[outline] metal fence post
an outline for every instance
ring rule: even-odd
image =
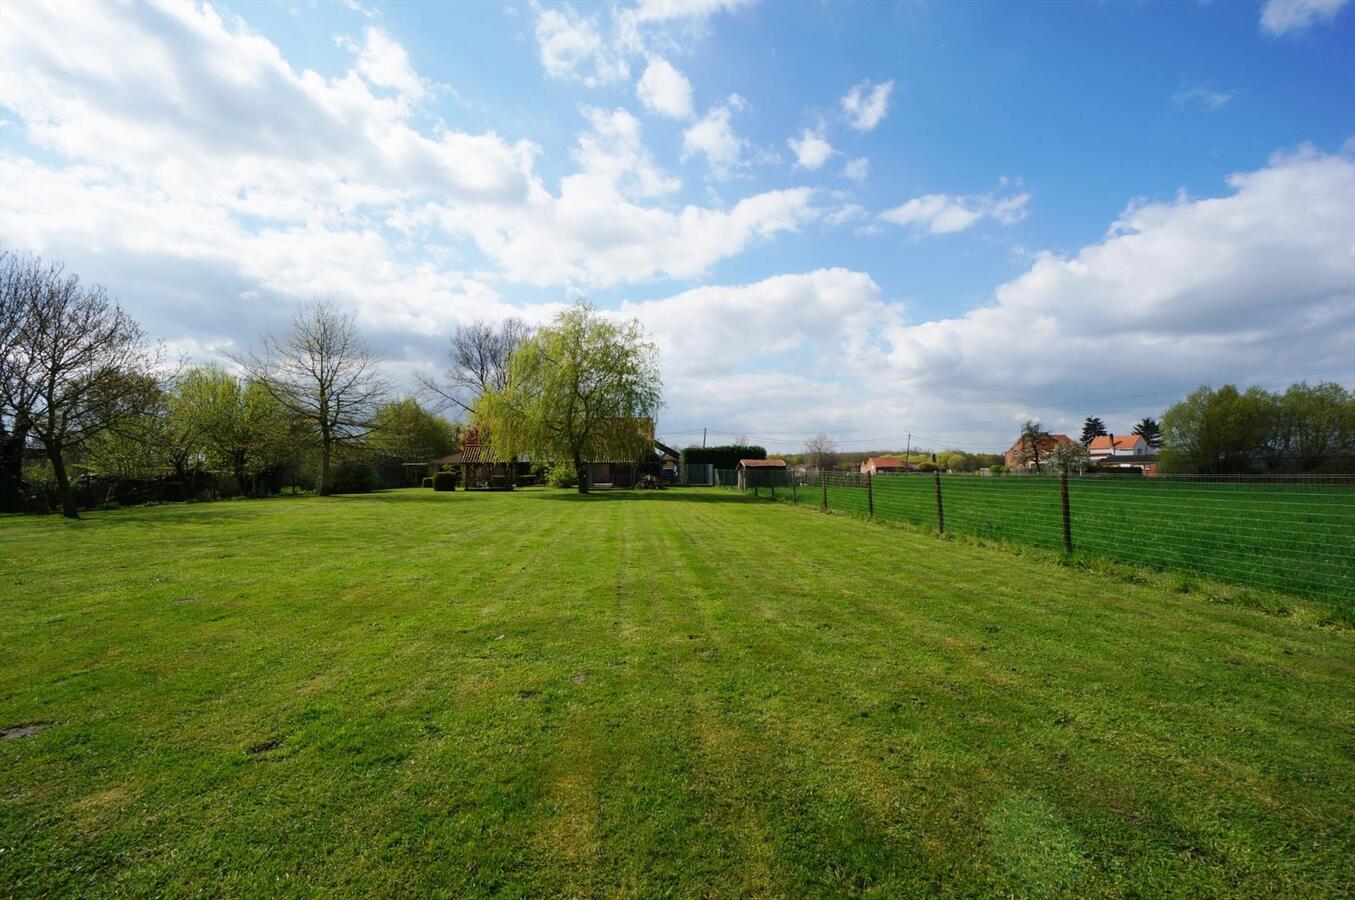
[[[938,533],[944,535],[945,531],[944,509],[942,497],[941,478],[941,474],[939,470],[934,473],[935,485],[935,495],[937,515]]]
[[[1071,554],[1073,550],[1071,531],[1070,509],[1068,487],[1068,473],[1066,467],[1061,470],[1059,479],[1062,517],[1062,523],[1063,543],[1065,552]]]
[[[871,473],[866,472],[866,481],[868,501],[868,517],[873,519],[874,514],[873,497],[873,482]]]

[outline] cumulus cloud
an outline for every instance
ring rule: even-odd
[[[691,85],[685,75],[660,56],[651,59],[638,83],[636,92],[644,107],[654,113],[673,119],[686,119],[692,115],[693,106]]]
[[[593,87],[627,79],[629,75],[629,65],[600,34],[597,17],[579,15],[569,5],[559,7],[539,8],[535,25],[535,34],[542,66],[550,77],[561,79],[578,79]]]
[[[1340,10],[1348,4],[1349,0],[1266,0],[1262,10],[1260,22],[1262,30],[1273,36],[1281,36],[1304,31],[1315,25],[1331,22]]]
[[[336,78],[291,68],[275,45],[238,22],[226,23],[211,6],[81,7],[58,5],[13,7],[0,34],[0,80],[10,88],[2,102],[18,114],[29,140],[65,163],[8,157],[0,238],[38,249],[83,233],[95,244],[156,258],[196,259],[215,266],[238,255],[244,278],[289,295],[311,293],[324,285],[287,259],[253,249],[253,237],[266,233],[272,246],[289,246],[299,259],[330,253],[363,261],[367,277],[333,284],[344,296],[364,291],[378,278],[404,278],[394,260],[414,255],[438,261],[447,283],[494,280],[581,289],[660,277],[692,277],[761,239],[798,227],[818,215],[808,188],[770,191],[721,207],[651,205],[680,189],[681,181],[660,169],[644,145],[639,120],[624,110],[582,109],[585,126],[572,157],[579,167],[551,190],[534,169],[540,150],[533,143],[436,127],[430,134],[415,126],[414,109],[428,88],[389,33],[369,26],[352,46],[354,66]],[[88,231],[93,197],[105,204],[111,222],[118,206],[143,227]],[[698,140],[695,146],[719,160],[730,160],[728,147]],[[265,272],[249,261],[266,260],[275,267]],[[92,198],[56,204],[55,196]]]
[[[913,198],[898,206],[881,212],[877,218],[883,222],[905,226],[917,232],[935,235],[954,233],[967,230],[985,218],[991,219],[1003,225],[1014,225],[1026,217],[1029,194],[1024,192],[1006,196],[995,193],[976,195],[964,195],[930,194]]]
[[[855,447],[889,445],[888,437],[911,431],[925,444],[997,451],[1009,445],[1024,418],[1038,418],[1057,430],[1075,429],[1090,412],[1128,425],[1143,415],[1156,415],[1199,383],[1252,382],[1263,372],[1273,385],[1316,376],[1355,383],[1350,347],[1355,345],[1355,159],[1305,149],[1228,179],[1224,196],[1131,203],[1102,239],[1070,255],[1040,254],[1026,272],[997,288],[991,303],[956,318],[914,323],[865,273],[834,269],[779,276],[745,285],[700,287],[663,300],[625,305],[622,312],[638,315],[657,334],[676,421],[721,425],[789,449],[820,428]],[[856,211],[846,207],[827,215],[849,220]],[[685,328],[694,314],[709,327]]]
[[[849,124],[855,130],[865,132],[873,130],[883,119],[887,113],[888,103],[894,87],[894,80],[873,84],[867,79],[853,86],[841,99],[840,103]]]
[[[747,142],[736,134],[731,124],[731,118],[734,112],[745,107],[745,102],[738,94],[732,94],[725,103],[711,107],[705,116],[684,131],[682,159],[685,160],[697,154],[703,154],[714,173],[719,177],[724,177],[741,163]]]
[[[869,158],[861,157],[849,161],[843,168],[843,175],[852,180],[860,182],[865,180],[869,174]]]
[[[809,129],[803,129],[799,138],[791,138],[787,140],[787,144],[796,157],[796,166],[810,171],[820,169],[836,151],[820,132]]]

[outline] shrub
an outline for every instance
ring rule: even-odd
[[[422,478],[421,483],[421,488],[432,488],[434,485],[434,478],[431,476]]]
[[[456,490],[457,480],[456,472],[438,472],[431,478],[431,485],[434,490],[443,492]]]
[[[916,465],[916,470],[920,472],[936,472],[940,467],[935,463],[927,460],[921,462]]]
[[[1006,472],[1006,469],[1005,465],[997,464],[999,465],[993,465],[989,467],[990,473],[995,474],[1002,474]]]
[[[571,463],[557,463],[546,472],[546,481],[551,486],[559,488],[567,488],[577,486],[577,473]]]
[[[331,493],[366,493],[378,489],[381,484],[380,475],[375,466],[364,460],[346,460],[335,466],[331,473]]]
[[[753,445],[724,445],[712,447],[688,447],[681,451],[681,459],[684,464],[710,464],[719,469],[735,469],[741,459],[766,459],[768,455],[764,447]]]

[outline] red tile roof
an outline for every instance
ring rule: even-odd
[[[746,468],[762,467],[773,468],[785,468],[786,464],[784,460],[778,459],[744,459],[739,461],[739,465]]]
[[[895,457],[886,456],[884,457],[873,457],[866,459],[865,465],[877,468],[904,468],[903,461]]]
[[[1106,435],[1094,437],[1088,446],[1090,450],[1131,449],[1140,439],[1138,435],[1128,434],[1130,435]]]

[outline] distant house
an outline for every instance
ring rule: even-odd
[[[889,456],[871,457],[862,462],[860,469],[861,474],[877,475],[888,474],[900,474],[914,469],[914,467],[895,457]]]
[[[1156,449],[1149,445],[1145,439],[1138,435],[1108,435],[1094,437],[1088,446],[1088,453],[1095,468],[1099,470],[1115,470],[1140,471],[1146,475],[1156,474]]]
[[[1004,462],[1007,470],[1034,470],[1036,460],[1024,459],[1024,442],[1019,439],[1004,453]],[[1063,445],[1079,447],[1081,446],[1064,434],[1041,433],[1038,451],[1038,459],[1042,465],[1056,446]]]
[[[1110,457],[1129,456],[1155,456],[1155,450],[1149,446],[1145,439],[1137,435],[1118,435],[1111,434],[1094,437],[1088,446],[1088,454],[1094,461]]]
[[[775,472],[785,472],[787,465],[783,459],[741,459],[737,466],[738,485],[742,489],[750,486],[749,473],[764,472],[769,470]]]

